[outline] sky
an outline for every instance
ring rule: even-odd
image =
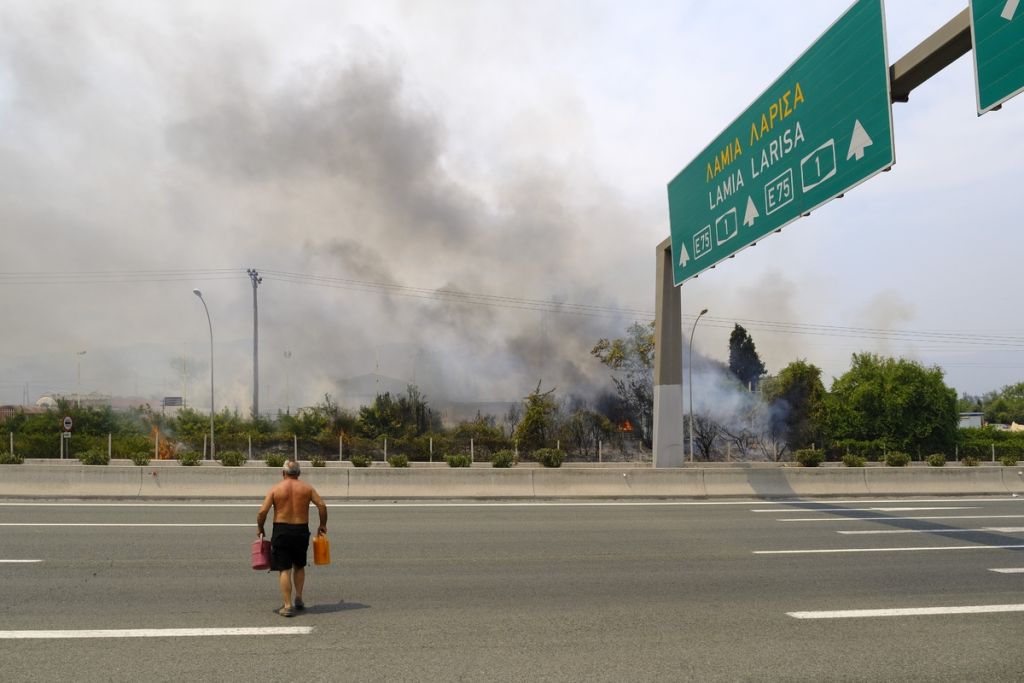
[[[654,319],[655,247],[669,235],[667,183],[847,9],[849,0],[754,2],[516,0],[312,0],[300,3],[8,0],[0,6],[0,302],[0,404],[31,402],[48,392],[158,398],[179,395],[201,410],[209,407],[210,331],[196,288],[210,309],[216,405],[247,413],[252,402],[253,288],[245,269],[258,269],[260,412],[312,404],[327,394],[347,405],[369,401],[376,388],[416,382],[432,401],[515,401],[538,386],[590,398],[610,389],[608,373],[589,352],[598,338],[622,336],[632,322]],[[1021,161],[1024,157],[1024,97],[978,118],[971,57],[967,54],[893,108],[896,166],[681,288],[685,334],[699,309],[708,308],[693,338],[696,357],[727,362],[729,333],[737,322],[748,329],[770,374],[799,359],[821,367],[826,385],[849,369],[851,353],[873,352],[940,366],[957,393],[979,394],[1024,380],[1024,328],[1014,306],[1019,278]],[[967,0],[887,0],[888,62],[892,64],[965,7]]]

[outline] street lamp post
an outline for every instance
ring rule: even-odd
[[[86,350],[76,351],[77,361],[77,383],[76,398],[77,408],[81,407],[80,395],[81,391],[81,357],[85,355],[88,352]]]
[[[694,439],[693,416],[693,392],[692,369],[693,365],[692,361],[693,345],[693,340],[695,329],[700,318],[709,311],[707,308],[701,310],[694,322],[691,332],[689,343],[689,352],[688,371],[689,397],[690,410],[689,413],[689,432],[690,462],[694,462]]]
[[[290,372],[289,361],[292,356],[292,352],[289,350],[284,350],[283,355],[285,360],[286,380],[286,414],[290,415]]]
[[[210,403],[210,458],[215,459],[214,430],[214,416],[215,412],[214,393],[214,369],[213,338],[212,323],[207,305],[199,289],[194,289],[193,292],[199,299],[202,303],[207,316],[210,334],[210,344],[211,350],[210,355],[211,361],[210,384],[210,392],[211,396]]]

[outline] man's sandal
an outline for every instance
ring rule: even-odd
[[[285,617],[290,617],[294,616],[294,612],[293,608],[289,607],[282,606],[277,612],[280,616]]]

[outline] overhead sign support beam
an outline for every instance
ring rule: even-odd
[[[969,9],[965,9],[890,67],[890,85],[892,102],[908,103],[910,92],[970,51],[972,46]]]

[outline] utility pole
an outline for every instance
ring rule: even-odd
[[[257,289],[262,280],[256,269],[247,269],[247,273],[251,279],[253,291],[253,324],[254,328],[253,337],[253,391],[252,414],[253,418],[257,418],[259,414],[258,389],[259,385],[258,378],[258,314]]]

